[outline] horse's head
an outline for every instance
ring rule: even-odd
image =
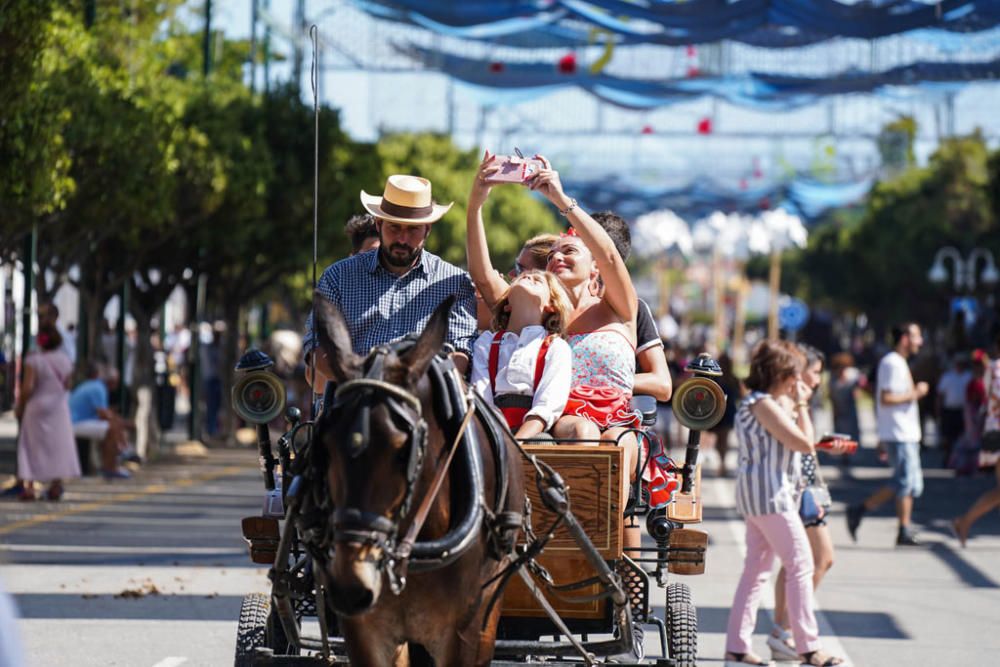
[[[318,294],[314,301],[319,346],[327,358],[337,387],[335,403],[326,407],[316,429],[313,443],[326,467],[326,478],[334,511],[332,519],[334,554],[322,575],[328,587],[330,604],[344,616],[363,613],[375,605],[382,589],[383,574],[399,533],[399,525],[412,509],[414,494],[428,447],[428,432],[438,432],[427,427],[433,420],[430,397],[430,383],[424,379],[431,362],[444,344],[453,297],[445,301],[434,313],[413,346],[397,351],[388,347],[374,349],[365,360],[353,353],[347,326],[339,311]]]

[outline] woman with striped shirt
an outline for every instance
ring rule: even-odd
[[[761,593],[770,576],[775,557],[779,558],[786,571],[786,592],[789,620],[802,665],[826,667],[845,664],[843,659],[826,654],[821,650],[814,610],[812,579],[814,566],[808,539],[798,512],[801,487],[801,454],[814,454],[814,430],[809,414],[810,388],[801,380],[807,359],[795,345],[786,341],[764,341],[754,350],[750,372],[745,384],[751,392],[742,402],[736,416],[735,425],[739,443],[739,459],[736,486],[736,507],[745,518],[747,555],[730,613],[727,631],[726,667],[769,664],[752,652],[751,640]]]

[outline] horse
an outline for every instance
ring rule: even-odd
[[[337,308],[317,294],[314,299],[318,345],[327,358],[336,388],[334,401],[318,417],[312,443],[318,465],[323,466],[330,508],[327,547],[314,566],[317,583],[324,587],[328,605],[334,612],[352,665],[488,665],[492,658],[501,606],[497,601],[524,510],[524,483],[515,440],[484,402],[468,390],[447,355],[441,353],[455,297],[450,297],[434,311],[421,335],[407,343],[376,347],[365,359],[353,352],[347,324]]]

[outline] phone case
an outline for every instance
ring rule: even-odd
[[[540,160],[527,158],[522,158],[515,156],[503,156],[497,155],[496,160],[500,162],[500,170],[491,175],[487,180],[492,183],[523,183],[531,176],[541,170],[544,166]]]

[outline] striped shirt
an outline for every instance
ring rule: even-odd
[[[743,399],[736,414],[735,423],[739,446],[739,456],[736,486],[736,509],[742,515],[756,516],[798,511],[801,474],[801,454],[784,446],[763,427],[750,410],[755,403],[771,396],[764,392],[755,391]]]
[[[416,266],[400,277],[380,265],[378,249],[337,261],[325,270],[316,289],[340,310],[346,320],[355,354],[366,355],[373,347],[399,339],[412,332],[421,332],[437,307],[450,295],[457,295],[455,307],[450,311],[447,339],[457,350],[470,354],[472,342],[476,334],[475,295],[471,279],[467,273],[424,249]],[[303,352],[310,352],[316,345],[310,312],[303,342]]]

